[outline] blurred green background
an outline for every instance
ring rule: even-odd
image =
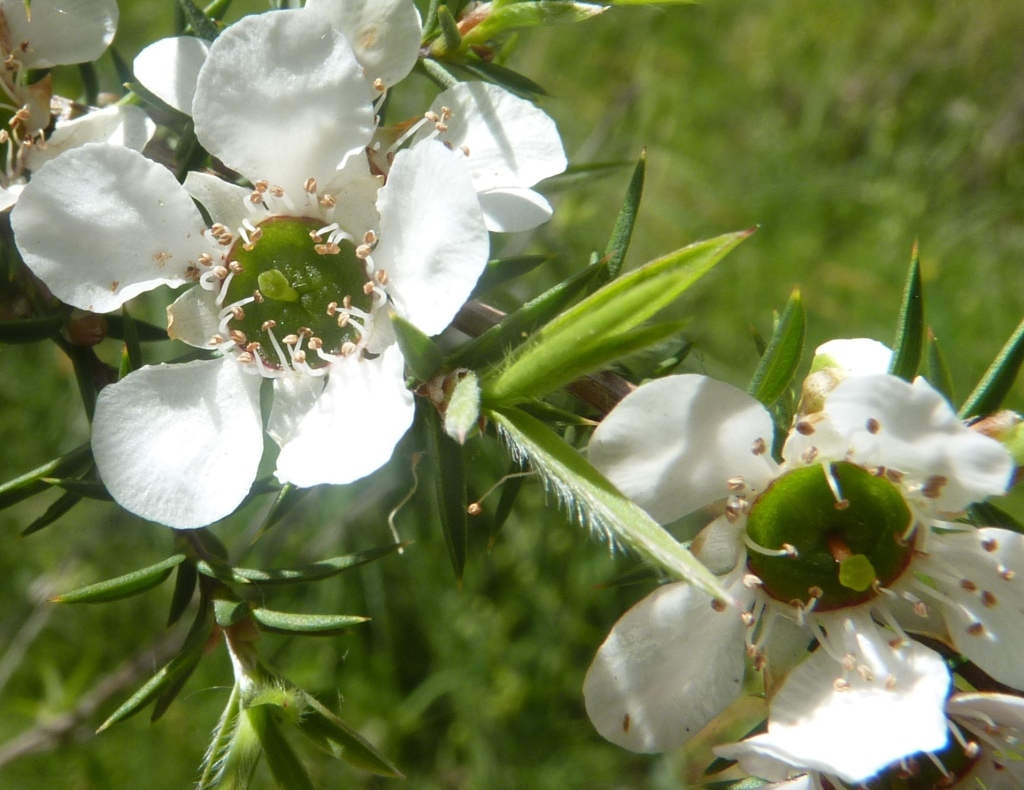
[[[837,335],[891,340],[912,243],[920,239],[928,320],[951,363],[958,394],[965,397],[1024,313],[1024,3],[914,0],[823,3],[818,0],[711,0],[703,5],[613,9],[586,24],[525,33],[510,64],[549,89],[543,106],[558,122],[573,164],[634,159],[647,146],[648,183],[629,261],[635,265],[695,240],[759,224],[760,229],[678,305],[696,347],[686,366],[744,385],[757,362],[750,326],[769,333],[772,314],[799,284],[809,313],[809,347]],[[264,638],[263,654],[293,681],[329,700],[409,775],[405,782],[379,779],[308,752],[319,787],[488,788],[679,788],[694,780],[708,759],[698,746],[659,758],[628,754],[602,741],[586,720],[579,688],[590,659],[615,619],[651,586],[600,587],[634,565],[565,520],[536,482],[527,482],[513,516],[489,548],[494,498],[472,524],[471,557],[462,590],[457,589],[437,523],[430,480],[422,479],[412,502],[396,516],[401,537],[417,541],[405,552],[306,590],[277,592],[268,605],[285,611],[359,613],[373,620],[340,639]],[[99,502],[81,506],[41,533],[22,539],[17,534],[53,500],[45,495],[0,514],[0,788],[184,788],[190,786],[232,679],[227,658],[217,645],[164,718],[151,726],[147,712],[96,737],[92,731],[156,667],[153,646],[181,641],[181,626],[164,633],[171,584],[126,602],[83,608],[47,604],[49,595],[159,561],[171,551],[170,533]],[[269,503],[258,502],[215,530],[243,565],[293,565],[389,542],[386,516],[412,486],[409,456],[426,445],[415,433],[405,439],[390,467],[355,486],[313,492],[289,520],[246,551],[249,528]],[[0,348],[0,477],[10,479],[85,441],[88,433],[70,366],[51,344]],[[495,296],[498,305],[513,306],[586,262],[591,249],[603,249],[629,177],[628,166],[602,178],[551,185],[557,217],[535,234],[499,239],[500,250],[556,251],[554,264]],[[173,4],[164,0],[123,1],[117,51],[130,60],[146,43],[173,32]],[[479,496],[508,466],[493,440],[477,438],[469,446],[472,492]],[[134,686],[114,683],[129,661],[138,663]],[[434,88],[421,77],[411,78],[426,97]],[[1018,386],[1009,405],[1024,407]],[[236,12],[262,9],[255,0]],[[272,786],[261,772],[256,787]]]

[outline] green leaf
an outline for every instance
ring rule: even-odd
[[[20,536],[25,537],[39,531],[53,523],[68,512],[83,499],[80,495],[68,492],[60,496],[41,516],[37,518],[21,531]]]
[[[64,324],[64,315],[41,317],[0,321],[0,343],[19,344],[32,343],[48,339],[58,333]]]
[[[678,350],[671,355],[660,362],[649,375],[648,378],[660,378],[674,373],[679,367],[686,360],[693,348],[693,342],[686,340],[679,346]]]
[[[457,53],[461,48],[463,39],[458,27],[457,21],[447,6],[442,4],[438,6],[436,16],[441,35],[430,48],[431,54],[437,56],[442,56],[449,53]]]
[[[446,433],[461,445],[465,443],[467,436],[478,423],[480,412],[480,393],[477,375],[471,371],[466,371],[457,376],[457,381],[449,399],[444,417],[444,428]]]
[[[198,665],[198,659],[187,666],[165,685],[154,701],[154,705],[150,720],[151,724],[159,720],[182,691]]]
[[[417,406],[426,416],[428,439],[430,446],[429,455],[434,464],[434,478],[441,524],[457,584],[461,586],[466,563],[468,536],[467,500],[465,474],[461,447],[445,433],[441,426],[439,416],[433,406],[421,404]]]
[[[799,289],[795,289],[792,294],[760,361],[747,391],[769,409],[790,386],[802,358],[805,338],[806,318]]]
[[[138,331],[132,318],[129,313],[126,305],[122,305],[122,320],[125,337],[124,339],[126,351],[130,365],[131,370],[139,370],[143,365],[143,361]]]
[[[388,555],[408,546],[410,542],[402,542],[320,561],[307,566],[289,569],[265,570],[235,567],[229,569],[229,575],[219,573],[205,561],[198,561],[197,566],[198,570],[205,575],[232,582],[272,585],[305,583],[318,581],[333,577],[347,570],[357,567]]]
[[[422,42],[427,43],[439,32],[438,11],[440,4],[440,0],[430,0],[430,4],[424,19],[422,34]]]
[[[605,6],[590,3],[574,2],[570,0],[538,0],[534,2],[525,2],[510,4],[495,8],[485,19],[466,33],[463,37],[464,46],[481,45],[494,38],[512,30],[583,21],[606,10]]]
[[[988,502],[970,504],[967,510],[971,523],[979,527],[997,527],[1006,529],[1024,535],[1024,525],[1012,515],[993,504]]]
[[[219,21],[223,19],[232,4],[232,0],[213,0],[203,9],[203,13],[212,20]]]
[[[81,497],[101,501],[113,501],[113,497],[100,480],[92,479],[68,479],[45,477],[42,481],[51,486],[60,488],[70,493],[76,494]]]
[[[516,408],[493,409],[488,415],[494,420],[516,459],[533,466],[569,512],[592,531],[614,543],[631,548],[645,560],[675,577],[688,581],[714,598],[727,602],[732,600],[717,578],[665,530],[640,508],[624,496],[573,448],[538,421]]]
[[[185,560],[185,554],[175,554],[157,564],[114,578],[83,587],[71,592],[51,598],[52,603],[99,603],[117,600],[142,593],[162,583],[170,574],[173,569]]]
[[[241,717],[241,692],[237,683],[233,688],[227,704],[215,728],[213,738],[204,757],[201,775],[197,783],[197,790],[212,790],[219,785],[222,790],[241,790],[248,787],[262,751],[247,717]]]
[[[185,561],[178,565],[167,624],[168,628],[178,621],[187,608],[193,597],[198,577],[196,566],[193,561]]]
[[[220,31],[216,23],[210,18],[191,0],[178,0],[178,5],[194,35],[205,40],[212,41],[218,37]]]
[[[912,253],[912,258],[905,287],[902,306],[893,347],[894,350],[888,373],[908,381],[913,381],[919,368],[923,352],[924,340],[924,312],[921,275],[917,242],[915,241]]]
[[[313,635],[334,635],[361,623],[368,622],[369,618],[352,615],[341,615],[299,614],[279,612],[261,608],[252,608],[252,616],[263,629],[271,632]]]
[[[416,68],[443,90],[453,87],[459,83],[459,80],[447,69],[438,62],[428,58],[420,58],[417,62]]]
[[[250,615],[252,607],[249,602],[232,597],[214,598],[213,606],[215,621],[220,628],[229,628],[245,619]]]
[[[301,692],[309,708],[298,724],[299,729],[319,746],[324,749],[324,742],[334,745],[340,753],[340,757],[350,764],[363,770],[382,776],[394,778],[405,778],[393,763],[381,754],[378,750],[311,695]]]
[[[965,420],[973,417],[986,415],[997,411],[1012,388],[1024,360],[1024,322],[1022,322],[1001,350],[979,383],[968,397],[959,413],[959,417]]]
[[[394,310],[388,310],[389,314],[396,337],[406,363],[413,375],[421,382],[427,382],[440,371],[443,363],[442,355],[436,344],[426,335],[410,322],[400,316]]]
[[[86,443],[55,459],[0,486],[0,509],[5,508],[47,489],[49,485],[43,482],[43,478],[79,473],[88,465],[92,463],[91,445]]]
[[[549,95],[544,87],[518,72],[493,62],[475,59],[450,64],[458,69],[466,72],[473,78],[496,84],[519,96],[530,99]]]
[[[95,106],[98,104],[99,86],[99,81],[94,63],[78,63],[79,74],[82,81],[85,103],[91,106]]]
[[[952,377],[939,344],[930,327],[928,333],[928,350],[927,354],[928,374],[927,378],[931,385],[944,396],[951,403],[955,403],[955,392]]]
[[[247,709],[243,714],[248,716],[259,738],[268,767],[278,786],[284,790],[316,790],[301,761],[281,732],[273,706],[263,705]]]
[[[291,484],[285,484],[281,488],[267,513],[264,517],[263,521],[250,542],[250,546],[255,544],[259,540],[272,528],[281,522],[302,500],[311,489],[305,488],[298,488]]]
[[[715,265],[753,231],[743,231],[698,243],[655,260],[610,282],[593,294],[549,322],[512,356],[510,363],[486,376],[482,384],[483,403],[490,406],[509,405],[550,392],[586,372],[575,361],[583,355],[593,360],[602,357],[601,349],[614,343],[616,336],[624,334],[672,302]]]
[[[618,276],[621,270],[631,239],[643,191],[646,167],[646,148],[641,154],[633,172],[624,200],[605,251],[606,267],[595,280],[595,285],[602,285]]]
[[[539,266],[552,260],[554,256],[548,255],[522,255],[489,261],[485,269],[473,291],[470,298],[474,298],[487,292],[514,279],[526,274]]]

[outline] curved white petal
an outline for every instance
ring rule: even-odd
[[[245,204],[252,191],[230,183],[214,175],[190,170],[183,183],[184,188],[192,198],[199,202],[207,211],[213,222],[221,223],[234,232],[241,226],[244,219],[248,219],[251,215]]]
[[[1024,763],[1021,759],[1024,740],[1024,699],[1012,695],[993,693],[961,693],[952,695],[947,704],[947,713],[962,727],[975,736],[982,745],[983,753],[974,769],[958,787],[983,788],[987,790],[1018,790],[1024,783]],[[999,746],[994,748],[993,739]]]
[[[422,30],[419,14],[411,0],[307,0],[306,9],[312,9],[328,18],[333,26],[344,34],[353,48],[356,58],[365,70],[369,83],[380,78],[386,87],[391,87],[408,75],[414,66],[419,55]]]
[[[306,487],[321,484],[348,484],[369,474],[389,461],[395,447],[412,423],[414,412],[413,394],[405,387],[404,362],[398,347],[394,345],[375,360],[352,358],[333,363],[327,386],[282,449],[278,459],[276,475],[281,482]]]
[[[0,212],[5,211],[14,206],[23,189],[23,184],[12,185],[9,189],[0,188]]]
[[[943,595],[938,604],[943,612],[954,647],[998,681],[1019,689],[1024,689],[1024,589],[1024,536],[1004,529],[987,528],[933,536],[929,545],[930,556],[913,563],[912,568],[930,576]],[[918,588],[917,594],[927,600]]]
[[[183,292],[167,309],[168,322],[167,329],[169,337],[198,348],[214,349],[219,344],[210,342],[211,338],[219,332],[219,308],[216,302],[217,292],[205,290],[197,285]]]
[[[792,468],[820,463],[825,460],[841,461],[845,460],[849,446],[847,438],[837,430],[830,420],[826,419],[823,411],[819,411],[798,416],[794,428],[789,432],[783,447],[782,456],[787,466]]]
[[[274,395],[273,404],[267,426],[267,432],[281,448],[292,438],[301,422],[312,408],[324,389],[325,379],[297,373],[276,378],[273,383]]]
[[[27,68],[46,68],[58,65],[81,63],[94,60],[102,55],[112,40],[117,27],[118,11],[116,0],[31,0],[31,20],[27,16],[25,0],[0,0],[0,5],[13,47],[27,41],[29,46],[20,59]]]
[[[715,610],[709,597],[684,582],[662,586],[635,605],[618,620],[598,652],[585,677],[583,691],[587,713],[599,734],[617,745],[635,752],[660,752],[673,749],[692,737],[738,696],[742,689],[744,670],[744,624],[735,609]]]
[[[337,203],[333,217],[340,227],[355,239],[362,239],[368,230],[377,230],[380,219],[376,204],[377,198],[383,179],[370,173],[368,161],[365,157],[350,157],[343,169],[336,174],[326,185],[321,185],[321,191],[334,197]]]
[[[1014,466],[1009,453],[999,442],[965,427],[942,396],[921,377],[911,384],[893,376],[872,375],[847,378],[827,397],[824,410],[835,427],[848,441],[857,461],[867,465],[880,466],[906,473],[905,483],[913,494],[914,486],[925,487],[919,498],[941,512],[958,512],[971,503],[1006,492]]]
[[[735,569],[738,564],[746,561],[746,548],[742,541],[742,535],[745,529],[745,519],[731,521],[724,515],[715,519],[700,531],[694,539],[690,548],[696,558],[715,575],[724,575]]]
[[[451,117],[446,121],[447,129],[438,138],[451,144],[457,156],[463,154],[463,147],[469,151],[463,157],[478,192],[507,187],[529,187],[544,179],[565,171],[567,162],[559,134],[553,120],[544,112],[531,103],[496,85],[482,82],[465,82],[441,92],[430,108],[439,115],[446,106],[451,112]],[[419,136],[434,132],[428,124]]]
[[[346,39],[322,17],[299,10],[285,10],[244,17],[217,38],[199,75],[192,111],[197,137],[214,156],[252,180],[264,179],[298,195],[308,177],[326,184],[351,155],[361,151],[372,136],[374,124],[370,89]]]
[[[855,376],[888,373],[892,355],[891,349],[876,340],[865,338],[855,338],[851,339],[835,339],[818,346],[811,367],[812,371],[827,367],[839,368],[845,376]]]
[[[378,193],[380,220],[379,242],[373,254],[374,265],[387,271],[390,283],[387,289],[401,315],[428,335],[435,335],[445,328],[468,297],[488,260],[489,238],[474,190],[464,169],[443,145],[432,140],[396,154],[386,185]]]
[[[23,150],[25,166],[31,170],[36,170],[45,162],[68,150],[89,143],[105,143],[122,146],[141,152],[155,133],[156,126],[141,108],[134,106],[111,106],[72,120],[58,123],[46,143],[45,148],[36,146]]]
[[[158,40],[141,51],[134,61],[133,68],[135,76],[143,86],[171,107],[187,115],[192,115],[192,105],[199,73],[209,54],[210,42],[191,36],[181,36]]]
[[[187,270],[209,247],[200,213],[169,170],[124,147],[102,144],[90,144],[71,150],[44,164],[25,188],[11,215],[16,241],[27,265],[63,302],[98,313],[116,309],[132,297],[163,284],[178,286],[188,281]]]
[[[664,524],[730,495],[728,480],[741,476],[750,493],[762,491],[777,471],[770,452],[774,432],[771,417],[758,401],[731,385],[698,375],[670,376],[644,384],[621,401],[596,429],[588,450],[588,458],[615,486]]]
[[[856,666],[848,671],[824,649],[819,649],[792,670],[776,695],[769,702],[768,732],[745,741],[749,748],[799,769],[835,774],[848,782],[861,782],[894,761],[921,751],[936,751],[945,746],[948,736],[944,707],[951,676],[941,656],[915,642],[892,649],[884,633],[875,627],[866,614],[827,626],[830,640],[843,629],[849,629],[849,642]]]
[[[745,773],[773,782],[779,783],[776,787],[807,787],[810,785],[802,784],[792,785],[788,784],[790,776],[799,771],[789,764],[769,754],[764,753],[757,745],[751,745],[748,740],[735,743],[729,743],[713,747],[713,751],[716,756],[730,760],[736,760]],[[800,779],[808,780],[808,775],[804,774]]]
[[[92,450],[103,482],[119,504],[139,516],[180,529],[200,528],[230,514],[247,494],[256,475],[263,447],[259,399],[260,377],[247,375],[233,359],[224,358],[144,367],[100,391],[93,425]]]
[[[520,187],[510,187],[490,190],[478,194],[487,227],[491,232],[517,232],[531,229],[549,220],[553,212],[551,206],[543,196],[531,189]]]

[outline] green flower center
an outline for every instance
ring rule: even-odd
[[[778,478],[752,503],[747,522],[747,534],[754,544],[769,550],[789,552],[777,557],[751,550],[747,567],[760,578],[767,593],[781,602],[817,600],[818,611],[856,605],[876,596],[875,583],[886,586],[903,572],[911,556],[912,548],[903,538],[911,522],[911,513],[901,494],[888,480],[878,477],[849,462],[831,464],[830,473],[838,492],[834,491],[824,469],[821,465],[795,469]]]
[[[322,254],[311,236],[324,224],[320,220],[308,218],[271,217],[259,225],[248,246],[239,238],[230,249],[227,264],[233,271],[223,303],[226,307],[258,294],[257,299],[245,305],[230,324],[233,340],[250,353],[259,355],[268,366],[279,367],[282,363],[268,335],[272,331],[278,338],[305,337],[313,341],[311,345],[334,355],[341,354],[346,343],[358,343],[361,331],[355,326],[360,312],[369,313],[373,298],[364,290],[368,283],[363,262],[357,257],[354,244],[344,239],[337,242],[337,253]],[[306,360],[313,368],[323,364],[313,353]]]

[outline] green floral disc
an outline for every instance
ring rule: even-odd
[[[273,216],[258,226],[262,234],[251,250],[246,250],[241,239],[237,239],[229,254],[229,262],[237,262],[244,271],[232,275],[223,304],[228,305],[259,292],[264,299],[244,306],[244,319],[231,321],[230,329],[243,332],[248,342],[259,341],[259,352],[268,365],[279,365],[279,360],[263,327],[270,320],[277,340],[306,328],[322,341],[324,350],[329,353],[338,353],[344,343],[358,340],[358,331],[352,326],[339,327],[339,314],[328,314],[330,304],[342,304],[345,296],[351,297],[351,306],[369,312],[372,299],[362,290],[367,281],[363,265],[350,242],[341,240],[338,254],[319,254],[310,234],[323,225],[321,220]],[[319,362],[311,353],[307,359],[315,367]]]
[[[765,591],[778,600],[805,602],[819,596],[818,611],[856,605],[877,595],[872,587],[876,580],[884,587],[901,574],[910,559],[912,548],[901,540],[911,522],[911,513],[901,494],[888,480],[878,477],[853,464],[842,462],[829,467],[843,499],[838,502],[822,466],[798,468],[776,479],[753,503],[748,516],[747,534],[756,545],[772,550],[783,550],[787,545],[795,548],[796,556],[768,556],[751,549],[747,566],[762,580]]]

